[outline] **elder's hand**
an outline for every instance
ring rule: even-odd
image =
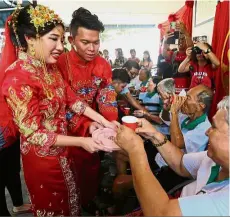
[[[138,151],[138,149],[143,149],[144,147],[143,141],[140,136],[136,134],[133,130],[125,126],[121,125],[119,129],[115,140],[118,146],[123,149],[128,153],[130,154],[131,152]]]
[[[171,107],[170,109],[171,113],[178,113],[180,111],[181,107],[184,103],[187,97],[180,96],[176,95],[174,95]]]
[[[136,133],[146,138],[147,139],[152,139],[150,138],[154,137],[155,134],[158,133],[158,132],[150,122],[143,118],[144,119],[138,119],[138,123],[139,127],[135,130]]]

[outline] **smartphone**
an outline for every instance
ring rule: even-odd
[[[174,35],[171,37],[167,39],[167,44],[178,44],[178,40],[180,35],[180,32],[178,31],[174,31]]]

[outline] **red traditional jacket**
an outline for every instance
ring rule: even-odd
[[[92,108],[96,109],[97,107],[96,102],[96,98],[98,93],[100,89],[104,87],[111,82],[112,72],[111,67],[107,61],[103,58],[99,56],[95,57],[92,61],[88,62],[82,60],[78,55],[74,49],[70,50],[72,51],[62,54],[58,61],[58,66],[61,70],[63,76],[78,97],[87,102]],[[84,117],[80,117],[68,112],[67,116],[70,123],[69,125],[71,132],[77,135],[84,136],[86,135],[89,125],[91,122],[88,118]],[[102,114],[104,116],[102,111],[101,115]],[[97,106],[100,107],[100,105]]]
[[[6,76],[3,82],[2,88],[2,92],[12,112],[14,121],[19,129],[21,136],[21,150],[25,155],[31,147],[31,145],[35,145],[37,154],[44,155],[52,155],[57,154],[64,148],[58,147],[52,147],[56,140],[57,134],[67,135],[67,129],[66,112],[67,108],[80,116],[84,111],[86,105],[81,101],[76,96],[63,79],[56,65],[51,65],[47,66],[47,71],[46,73],[40,61],[34,59],[23,52],[19,52],[19,59],[6,70]]]

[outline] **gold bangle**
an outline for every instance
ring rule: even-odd
[[[155,147],[159,147],[162,146],[167,143],[168,139],[167,136],[165,136],[163,142],[161,142],[157,144],[156,144],[152,142]]]

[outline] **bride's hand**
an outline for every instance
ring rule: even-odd
[[[115,121],[109,122],[108,120],[104,119],[101,121],[101,123],[104,127],[112,129],[116,131],[117,131],[117,130],[120,125],[117,121]]]
[[[111,152],[111,149],[106,148],[100,143],[95,142],[91,137],[84,137],[83,139],[82,137],[81,143],[81,147],[87,151],[91,153],[97,152],[100,151]]]

